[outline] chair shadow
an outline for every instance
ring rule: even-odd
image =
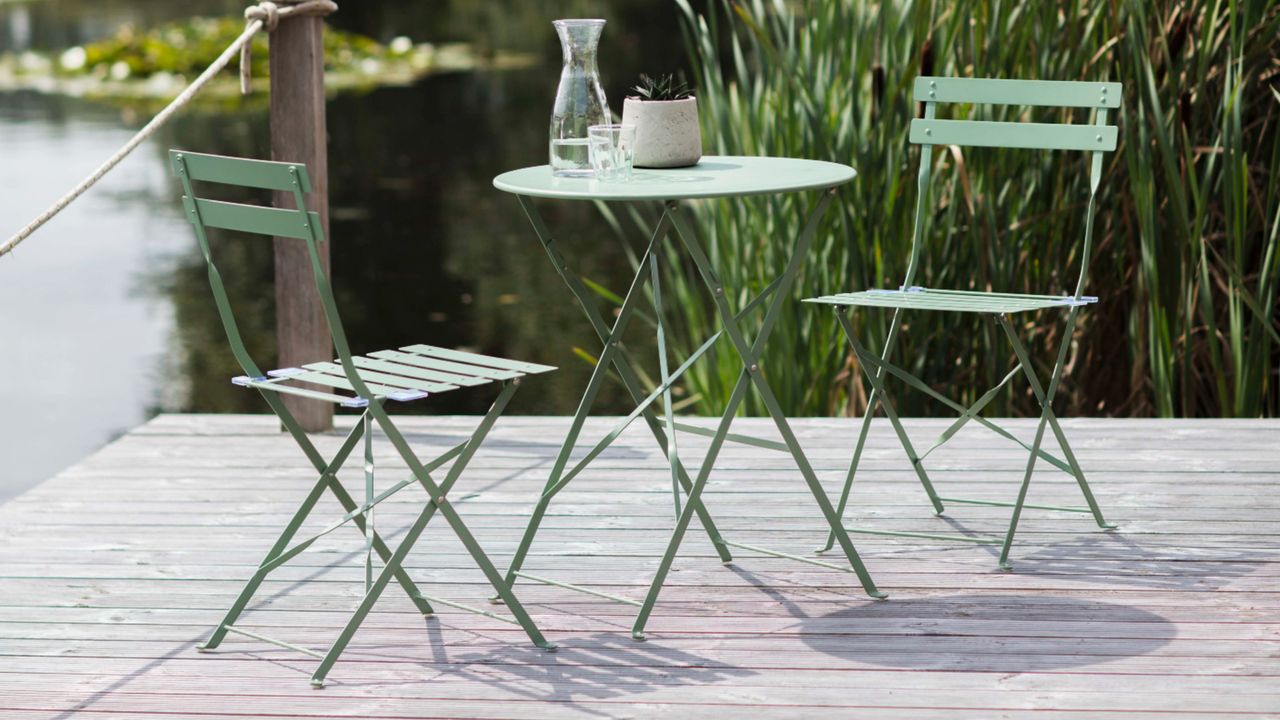
[[[1010,558],[1014,573],[1033,575],[1057,575],[1132,587],[1209,590],[1222,588],[1233,580],[1248,576],[1257,570],[1259,563],[1274,561],[1280,551],[1252,548],[1192,548],[1146,542],[1124,533],[1123,527],[1108,532],[1094,527],[1090,521],[1088,529],[1063,541],[1044,544],[1014,543]],[[950,531],[972,536],[982,535],[966,528],[964,524],[951,517],[939,518],[947,523]],[[981,550],[988,554],[994,569],[999,555],[999,545],[980,545]]]
[[[1146,545],[1117,533],[1100,533],[1038,548],[1027,554],[1013,558],[1015,572],[1030,574],[1058,574],[1086,578],[1105,578],[1109,583],[1131,587],[1214,590],[1227,586],[1233,580],[1251,575],[1258,569],[1259,563],[1275,561],[1276,552],[1256,549],[1198,548]]]
[[[385,695],[395,689],[419,688],[422,683],[444,678],[474,682],[501,689],[525,700],[558,703],[591,715],[613,716],[577,703],[584,701],[597,701],[645,693],[659,686],[678,686],[712,685],[757,674],[755,670],[730,666],[695,654],[668,647],[659,642],[635,642],[625,631],[601,632],[556,639],[559,648],[554,654],[535,650],[521,643],[504,642],[497,636],[488,639],[497,646],[480,650],[463,646],[453,650],[445,643],[433,644],[430,665],[421,666],[424,672],[417,676],[352,682],[336,676],[331,685],[372,690],[372,695]],[[389,657],[405,657],[396,647],[382,647]],[[365,647],[360,654],[365,657],[380,649]],[[435,640],[441,639],[438,628],[430,633]],[[480,631],[454,630],[450,633],[469,632],[480,636]]]

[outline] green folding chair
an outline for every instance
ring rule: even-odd
[[[848,527],[855,532],[1003,545],[998,565],[1010,570],[1008,558],[1023,508],[1090,513],[1099,526],[1108,530],[1116,527],[1105,520],[1051,406],[1057,392],[1069,343],[1081,308],[1098,300],[1084,294],[1091,251],[1096,199],[1102,171],[1103,153],[1116,150],[1117,128],[1106,124],[1108,111],[1121,106],[1122,84],[1106,83],[919,77],[914,84],[914,100],[924,104],[924,117],[911,121],[910,142],[921,145],[916,214],[910,258],[903,285],[896,289],[876,289],[811,298],[805,301],[834,306],[842,329],[872,388],[861,429],[836,511],[842,518],[876,409],[882,407],[937,515],[944,513],[944,503],[1012,507],[1012,515],[1004,539],[935,533],[898,532]],[[1091,154],[1090,188],[1079,274],[1074,294],[1044,295],[924,288],[912,284],[919,266],[930,209],[928,199],[933,145],[1085,151]],[[967,408],[940,393],[890,360],[906,311],[969,312],[989,315],[1001,325],[1019,362],[1004,378]],[[972,420],[1021,445],[1030,455],[1015,503],[938,496],[922,462]],[[915,450],[884,387],[889,374],[962,414],[922,454]],[[1054,124],[935,119],[937,103],[1094,108],[1094,124]],[[1009,321],[1009,315],[1040,310],[1065,311],[1065,331],[1047,387],[1041,385],[1024,346]],[[1028,444],[978,413],[1022,370],[1041,408],[1033,441]],[[1074,476],[1088,508],[1025,504],[1028,489],[1038,458]],[[849,316],[852,307],[887,308],[894,310],[888,336],[880,356],[873,354],[856,338]],[[1062,459],[1041,448],[1046,428],[1051,429],[1061,448]],[[832,536],[820,552],[832,548]]]
[[[215,649],[230,632],[320,658],[310,684],[318,688],[388,583],[394,578],[422,614],[430,618],[435,603],[519,625],[536,646],[552,651],[556,646],[548,643],[447,499],[448,494],[520,384],[522,376],[552,371],[553,367],[417,344],[353,357],[316,247],[324,241],[319,215],[306,209],[305,194],[312,190],[307,170],[303,164],[245,159],[170,150],[171,164],[184,189],[183,204],[206,262],[214,299],[233,354],[246,374],[232,379],[234,384],[258,390],[319,474],[316,482],[210,638],[199,649]],[[246,350],[210,248],[206,228],[294,239],[307,243],[316,286],[338,359],[334,362],[322,362],[262,372]],[[267,575],[337,528],[352,523],[364,537],[364,596],[331,647],[323,654],[234,625]],[[511,617],[421,593],[402,566],[405,558],[438,510],[511,612]],[[419,459],[387,414],[386,401],[409,402],[434,394],[497,382],[502,386],[499,396],[468,439],[427,463]],[[326,461],[281,400],[283,393],[362,410],[361,417],[333,457]],[[374,528],[374,507],[413,483],[426,490],[426,501],[393,553]],[[292,193],[294,210],[204,199],[195,195],[193,181]],[[372,443],[375,421],[407,465],[412,475],[375,494]],[[294,537],[327,489],[347,512],[315,535],[295,542]],[[365,500],[358,504],[339,481],[336,473],[363,439]],[[444,478],[437,482],[430,473],[452,461]],[[375,576],[374,553],[383,563]]]

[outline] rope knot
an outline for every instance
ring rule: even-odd
[[[296,15],[324,17],[338,10],[338,5],[332,0],[278,0],[274,3],[270,0],[261,0],[258,4],[245,8],[244,15],[247,24],[251,25],[256,22],[260,22],[262,28],[270,32],[275,31],[281,19]],[[241,93],[247,95],[251,89],[251,43],[251,37],[240,46],[240,79]]]
[[[263,0],[256,5],[245,8],[244,15],[246,21],[251,22],[255,20],[261,20],[265,28],[268,32],[274,31],[278,25],[279,19],[279,9],[277,5],[269,0]]]

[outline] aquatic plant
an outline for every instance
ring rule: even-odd
[[[910,119],[919,113],[909,90],[916,75],[1122,81],[1121,148],[1107,159],[1089,291],[1102,299],[1082,315],[1060,397],[1068,414],[1253,417],[1280,413],[1280,328],[1276,310],[1280,263],[1280,105],[1275,58],[1280,55],[1280,6],[1260,0],[1229,2],[1150,0],[967,3],[920,0],[725,1],[697,13],[686,0],[675,0],[684,15],[708,154],[764,154],[827,159],[854,165],[860,172],[828,214],[793,299],[834,291],[896,286],[903,276],[913,218],[918,151],[905,140]],[[934,153],[934,207],[928,259],[917,278],[921,285],[1023,292],[1061,291],[1076,267],[1088,171],[1081,155],[946,148]],[[860,414],[867,392],[829,312],[790,301],[761,362],[786,411],[795,415]],[[796,197],[695,203],[701,233],[741,305],[776,275],[806,208]],[[915,313],[898,356],[908,369],[969,402],[1013,363],[999,330],[965,314]],[[686,353],[718,326],[696,278],[687,275],[670,281],[679,349]],[[686,377],[700,411],[717,414],[741,367],[731,352],[722,352]],[[1046,359],[1063,328],[1055,315],[1017,316],[1034,356]],[[884,341],[887,313],[855,312],[857,328],[874,344]],[[1085,121],[1062,111],[996,111],[959,106],[956,113]],[[1019,390],[992,403],[992,414],[1021,414],[1035,406],[1028,390]],[[948,412],[915,393],[901,393],[900,410],[910,415]]]

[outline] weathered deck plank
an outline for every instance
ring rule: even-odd
[[[515,628],[447,608],[427,622],[390,589],[320,693],[306,685],[313,660],[240,637],[207,656],[191,649],[217,620],[312,479],[291,441],[273,432],[274,419],[252,416],[163,416],[0,508],[0,717],[10,720],[108,716],[189,719],[206,716],[551,718],[680,716],[964,718],[1280,717],[1280,421],[1068,420],[1064,424],[1101,504],[1122,530],[1102,534],[1086,516],[1027,511],[1011,574],[995,572],[993,547],[855,535],[855,541],[890,602],[869,601],[850,575],[744,552],[730,569],[721,566],[694,524],[642,643],[629,640],[630,608],[527,582],[518,588],[543,630],[563,647],[555,655],[534,651]],[[667,467],[643,428],[632,428],[553,504],[527,569],[633,597],[642,596],[672,522]],[[553,458],[567,418],[504,418],[452,498],[500,567],[506,564]],[[806,554],[825,536],[813,502],[785,455],[730,445],[708,484],[707,505],[730,539]],[[243,625],[323,649],[362,592],[362,542],[353,531],[338,531],[269,578]],[[1003,530],[1006,509],[955,505],[944,519],[934,518],[887,425],[873,431],[849,515],[850,523],[892,530],[991,533]],[[1023,459],[1015,447],[975,427],[926,461],[944,494],[1011,500]],[[489,592],[446,527],[433,525],[406,566],[432,592],[479,603]],[[813,419],[795,422],[820,478],[834,494],[843,476],[854,426],[848,420]],[[474,418],[404,419],[410,440],[425,452],[458,442]],[[1079,495],[1070,479],[1049,469],[1038,473],[1029,502],[1077,505]],[[393,535],[410,521],[423,496],[411,488],[379,507],[378,522]],[[947,420],[912,420],[912,436],[928,441]],[[698,458],[706,438],[681,436],[684,457]],[[385,446],[377,455],[389,478],[403,475]],[[768,421],[743,420],[744,431],[770,436]],[[596,438],[614,422],[592,418],[586,436]],[[327,499],[314,527],[339,514]],[[322,450],[337,447],[337,435],[321,438]]]

